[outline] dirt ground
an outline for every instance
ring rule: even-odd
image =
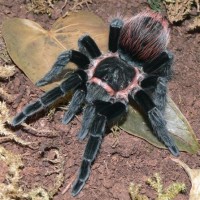
[[[173,182],[177,181],[186,183],[186,193],[177,195],[176,200],[188,200],[191,184],[185,171],[170,160],[170,153],[166,150],[161,150],[140,139],[121,131],[119,135],[117,145],[112,146],[116,139],[112,134],[108,134],[104,139],[99,153],[92,168],[90,177],[81,193],[75,198],[91,200],[97,199],[112,200],[116,199],[123,200],[130,200],[128,192],[129,183],[133,181],[142,185],[141,193],[146,195],[151,199],[155,199],[155,193],[145,182],[147,178],[152,176],[155,172],[159,172],[164,182],[164,186],[167,186]],[[53,159],[56,157],[54,149],[59,149],[60,154],[64,160],[64,181],[59,191],[54,197],[55,200],[70,200],[74,199],[70,193],[70,188],[62,195],[63,191],[71,183],[80,165],[81,159],[86,141],[80,142],[76,139],[76,134],[80,127],[81,115],[76,118],[68,125],[62,125],[61,120],[64,112],[59,108],[51,118],[46,118],[47,112],[45,111],[35,118],[28,121],[34,128],[53,130],[57,132],[58,136],[53,138],[46,136],[36,136],[34,132],[23,130],[19,128],[15,129],[17,135],[26,141],[37,142],[39,149],[33,149],[11,142],[1,144],[7,149],[14,153],[22,155],[24,166],[21,172],[21,177],[20,184],[24,191],[28,191],[32,188],[40,186],[47,188],[53,188],[57,174],[53,173],[45,174],[49,172],[56,170],[56,166],[50,162],[45,162],[43,158]],[[191,19],[189,19],[178,26],[172,26],[171,31],[171,40],[168,48],[175,54],[174,71],[174,76],[169,87],[169,94],[189,121],[198,138],[200,138],[200,64],[200,33],[196,32],[191,34],[187,33],[186,27]],[[38,97],[43,92],[32,84],[27,77],[18,69],[17,72],[12,78],[3,82],[6,91],[16,97],[15,101],[8,104],[13,116],[28,102]],[[63,0],[57,3],[51,18],[46,15],[37,15],[27,11],[26,4],[29,1],[21,0],[0,0],[0,25],[8,17],[18,17],[30,19],[35,21],[47,28],[51,26],[57,18],[61,16],[60,10],[63,4]],[[110,0],[93,0],[93,4],[89,4],[89,10],[100,16],[107,23],[114,16],[120,13],[126,17],[144,9],[147,5],[145,0],[120,0],[116,1]],[[200,168],[200,154],[192,155],[182,152],[179,158],[193,168]],[[3,175],[5,171],[1,166],[0,171],[0,180],[4,180]],[[4,48],[3,40],[0,37],[0,49]],[[6,63],[0,59],[0,65]],[[88,10],[87,5],[82,8]],[[64,7],[66,11],[69,6]]]

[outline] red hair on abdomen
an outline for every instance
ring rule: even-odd
[[[127,20],[124,25],[121,32],[119,42],[119,47],[128,54],[135,59],[142,61],[146,61],[151,60],[158,56],[159,54],[165,50],[169,41],[169,31],[168,24],[167,20],[163,18],[160,14],[149,11],[145,11]]]

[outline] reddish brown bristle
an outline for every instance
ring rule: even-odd
[[[121,35],[119,41],[119,45],[121,49],[128,53],[135,59],[141,60],[142,61],[146,61],[154,59],[156,57],[162,52],[166,49],[169,39],[169,33],[168,24],[166,20],[159,14],[148,11],[145,12],[139,13],[139,14],[131,18],[126,21],[123,28],[121,32]]]

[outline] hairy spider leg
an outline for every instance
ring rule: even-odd
[[[143,67],[144,72],[148,74],[146,78],[141,81],[141,86],[146,92],[150,91],[151,95],[152,98],[158,109],[163,113],[165,112],[165,111],[167,99],[166,93],[167,95],[167,84],[168,82],[171,78],[172,71],[172,67],[173,55],[170,53],[165,51],[161,53],[158,57],[153,60],[149,62],[144,64]]]
[[[110,26],[109,39],[109,46],[108,44],[109,51],[113,52],[114,54],[118,49],[118,42],[120,34],[120,32],[123,26],[123,21],[120,19],[115,19],[111,22]]]
[[[145,91],[146,92],[151,96],[153,101],[158,109],[164,114],[166,106],[167,100],[167,82],[166,78],[157,76],[151,75],[141,81],[140,85]]]
[[[101,56],[101,52],[96,43],[89,35],[85,35],[81,37],[80,37],[78,41],[78,44],[80,52],[84,53],[86,55],[92,59],[94,59],[100,56]]]
[[[70,102],[68,110],[65,112],[62,122],[64,124],[68,124],[80,110],[82,106],[85,101],[86,93],[86,88],[81,87],[83,88],[79,89],[77,89],[72,98],[71,102]]]
[[[87,81],[87,75],[84,71],[80,70],[78,70],[72,74],[57,87],[47,92],[43,95],[35,102],[32,103],[28,105],[13,119],[12,124],[14,126],[15,126],[21,123],[26,120],[27,117],[31,116],[35,113],[39,111],[48,106],[58,99],[59,97],[63,96],[69,91],[76,88]]]
[[[154,133],[160,141],[164,143],[165,145],[174,156],[179,156],[179,151],[176,145],[173,140],[168,133],[168,131],[166,127],[166,122],[163,117],[163,115],[160,111],[156,106],[147,93],[143,90],[139,90],[135,93],[133,92],[132,91],[131,96],[136,102],[143,110],[149,120],[149,121]]]
[[[78,137],[78,139],[83,140],[84,140],[87,135],[88,135],[90,127],[94,119],[95,113],[95,108],[93,104],[88,104],[85,109],[83,115],[82,123],[81,128],[77,135]]]
[[[68,50],[63,52],[62,52],[58,57],[56,61],[53,65],[51,70],[40,80],[36,83],[36,86],[41,87],[39,86],[43,86],[53,81],[62,71],[65,66],[70,62],[71,62],[77,65],[79,69],[86,70],[84,69],[88,69],[88,64],[89,66],[90,62],[89,58],[85,55],[78,51],[72,50]]]
[[[171,79],[172,72],[172,68],[173,56],[174,58],[173,54],[168,51],[163,51],[161,54],[154,59],[148,62],[145,62],[143,65],[143,71],[148,74],[152,74],[165,77],[169,80]]]
[[[113,104],[109,102],[101,102],[98,106],[99,102],[94,103],[94,107],[96,103],[96,113],[97,112],[94,117],[94,119],[91,125],[89,132],[90,135],[85,149],[82,162],[77,179],[73,185],[72,191],[72,195],[75,196],[80,192],[88,178],[89,177],[91,165],[95,158],[100,147],[106,128],[107,123],[108,123],[113,120],[117,117],[117,118],[126,112],[126,105],[120,102],[117,102]]]
[[[82,122],[81,129],[78,134],[78,138],[81,140],[82,140],[88,135],[90,126],[91,126],[92,122],[94,119],[95,111],[94,107],[93,102],[99,100],[107,102],[109,101],[111,97],[110,96],[105,89],[104,89],[100,86],[94,83],[91,83],[87,84],[87,93],[86,97],[87,105],[83,113],[83,117]],[[96,102],[95,107],[97,107],[97,103]],[[105,108],[105,105],[104,106]]]

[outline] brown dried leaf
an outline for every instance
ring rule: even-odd
[[[92,0],[74,0],[74,4],[72,8],[69,9],[72,11],[77,11],[81,9],[82,9],[84,4],[89,8],[89,4],[92,4]]]
[[[33,11],[36,14],[46,14],[44,13],[51,15],[51,13],[53,9],[55,2],[57,2],[60,0],[31,0],[31,2],[27,4],[27,7],[29,11]]]
[[[172,23],[184,20],[184,19],[186,16],[191,10],[191,6],[193,2],[193,0],[177,0],[173,1],[165,0],[164,3],[166,7],[167,11],[168,18],[171,23]]]
[[[0,64],[0,77],[4,79],[7,79],[15,74],[15,67],[13,65],[9,65],[1,66]]]
[[[194,0],[196,4],[198,14],[200,11],[200,0]]]
[[[15,74],[15,67],[13,65],[9,65],[1,66],[0,64],[0,78],[5,79],[7,79]],[[3,86],[0,86],[0,98],[5,100],[9,102],[12,102],[13,100],[13,96],[7,93],[7,92]]]
[[[188,27],[190,32],[191,31],[192,31],[196,29],[200,28],[200,16],[198,16],[194,18],[193,23],[191,23]]]
[[[21,169],[23,165],[22,160],[20,155],[17,155],[6,150],[4,147],[0,146],[0,159],[1,163],[5,163],[5,165],[7,165],[8,170],[6,174],[5,175],[5,180],[7,181],[3,181],[0,185],[0,199],[5,200],[17,199],[24,200],[30,199],[39,200],[48,200],[52,199],[52,196],[50,196],[49,191],[47,191],[41,187],[35,187],[28,192],[24,191],[24,190],[20,183],[21,175]]]
[[[59,19],[55,22],[50,30],[45,30],[38,24],[32,21],[25,19],[14,18],[6,20],[3,24],[2,33],[6,43],[7,49],[11,57],[17,66],[35,83],[43,77],[51,68],[56,59],[61,52],[70,49],[77,49],[77,44],[78,38],[84,34],[90,34],[95,40],[101,49],[105,51],[107,48],[108,29],[106,24],[97,16],[89,12],[81,11],[77,13],[71,13],[69,17]],[[58,84],[54,83],[49,85],[41,88],[47,90],[51,88]],[[72,67],[72,65],[68,65]]]
[[[31,142],[27,142],[18,137],[14,132],[5,126],[6,123],[10,123],[11,122],[11,118],[9,114],[9,109],[7,107],[5,102],[1,102],[0,100],[0,143],[3,142],[10,141],[14,141],[19,144],[26,146],[28,146],[32,148],[31,146]]]
[[[4,87],[1,87],[0,85],[0,98],[6,100],[4,101],[11,103],[9,102],[13,102],[13,96],[7,93],[7,92]]]
[[[199,200],[200,198],[200,169],[193,169],[189,168],[189,166],[185,164],[185,163],[178,159],[172,158],[171,158],[174,162],[178,163],[186,172],[190,178],[191,184],[192,182],[192,187],[190,191],[189,200]]]

